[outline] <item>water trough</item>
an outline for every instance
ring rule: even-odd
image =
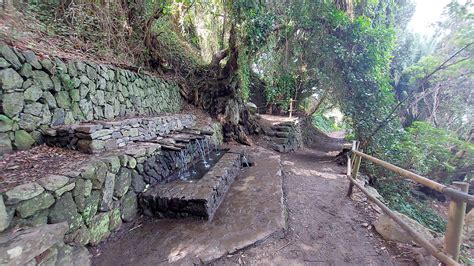
[[[190,163],[185,154],[193,152],[185,149],[178,151],[178,156],[181,166],[180,170],[166,183],[159,184],[150,188],[140,196],[140,202],[141,208],[146,215],[158,217],[169,217],[174,218],[194,216],[209,220],[212,220],[213,216],[240,170],[243,159],[243,154],[237,151],[217,149],[211,149],[208,141],[204,140],[197,140],[195,145],[198,149],[199,159]]]

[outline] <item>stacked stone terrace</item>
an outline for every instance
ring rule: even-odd
[[[150,187],[168,182],[179,169],[184,167],[182,157],[189,163],[199,156],[196,140],[207,138],[210,144],[221,144],[221,127],[216,123],[195,130],[196,119],[193,115],[177,113],[181,110],[181,98],[176,84],[152,76],[140,74],[110,66],[80,61],[64,61],[59,58],[39,57],[30,51],[20,51],[8,46],[0,46],[0,99],[1,103],[0,124],[0,156],[19,150],[26,150],[43,143],[87,153],[77,164],[30,178],[21,184],[10,187],[0,187],[0,264],[18,264],[20,257],[11,256],[10,251],[23,239],[24,245],[36,249],[28,255],[21,257],[21,262],[41,261],[45,258],[63,261],[80,252],[81,259],[88,250],[73,248],[98,244],[120,228],[122,222],[133,221],[139,212],[138,197]],[[60,231],[48,245],[35,245],[35,239],[41,240],[47,231],[57,224],[62,224]],[[28,239],[22,234],[16,234],[16,228],[36,228]],[[69,252],[69,256],[62,256],[63,252]],[[58,164],[64,163],[59,159]]]
[[[94,153],[113,150],[124,146],[135,141],[142,141],[153,140],[160,136],[163,136],[171,132],[193,127],[195,123],[194,115],[176,114],[174,115],[166,115],[154,117],[134,118],[115,121],[108,121],[68,126],[63,126],[49,130],[46,140],[49,144],[68,148],[81,151],[87,153]]]
[[[65,61],[60,58],[50,57],[41,57],[29,50],[21,51],[9,46],[0,44],[0,99],[1,103],[0,124],[0,155],[17,150],[25,150],[36,144],[44,143],[43,136],[52,126],[69,125],[96,120],[110,120],[121,117],[146,116],[152,116],[157,114],[179,112],[181,108],[181,99],[177,84],[154,76],[138,73],[108,65],[76,60]]]
[[[265,133],[267,137],[269,137],[270,142],[272,143],[273,149],[279,152],[284,153],[290,152],[294,151],[303,146],[302,134],[298,119],[297,121],[277,123],[271,127],[271,131]]]

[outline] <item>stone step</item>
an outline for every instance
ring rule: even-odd
[[[170,217],[174,218],[192,216],[201,217],[205,219],[212,220],[214,214],[232,183],[239,172],[242,163],[241,154],[237,153],[227,152],[202,178],[194,182],[176,181],[164,184],[160,184],[151,188],[140,196],[140,204],[145,214],[158,217]]]

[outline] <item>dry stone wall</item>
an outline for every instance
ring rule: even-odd
[[[89,245],[96,245],[107,238],[111,233],[118,230],[123,222],[129,222],[133,220],[139,211],[138,200],[139,195],[155,184],[169,182],[178,170],[184,167],[180,151],[164,150],[158,143],[143,142],[128,145],[121,149],[94,155],[75,169],[71,169],[55,174],[48,175],[38,180],[17,186],[0,194],[0,232],[4,231],[9,232],[18,227],[30,227],[67,222],[67,227],[64,238],[64,243],[82,246]],[[200,156],[196,143],[190,142],[183,153],[188,163]],[[211,144],[212,136],[206,136]]]
[[[95,120],[110,120],[117,117],[151,115],[166,112],[180,112],[181,100],[177,84],[149,75],[141,74],[107,65],[73,60],[66,61],[59,58],[46,57],[42,58],[29,51],[21,51],[6,45],[0,45],[0,156],[13,150],[21,150],[30,148],[34,143],[43,143],[43,135],[51,126],[67,125]]]
[[[303,147],[303,139],[301,125],[299,119],[291,122],[285,122],[273,125],[270,131],[266,132],[265,133],[272,146],[274,150],[282,153],[286,153],[291,152]]]
[[[95,153],[117,149],[135,141],[142,141],[153,140],[160,136],[166,135],[172,131],[182,130],[184,128],[192,128],[195,124],[195,119],[193,115],[187,114],[175,114],[141,118],[134,118],[115,121],[99,121],[94,123],[65,126],[49,130],[46,134],[46,142],[51,145],[59,146],[80,151],[86,153]]]

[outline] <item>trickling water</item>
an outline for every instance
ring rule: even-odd
[[[209,139],[205,138],[203,141],[205,145],[204,144],[205,148],[206,154],[209,161],[213,161],[213,159],[211,155],[211,150],[210,146]]]
[[[244,163],[244,165],[242,166],[246,167],[250,167],[250,165],[245,155],[246,154],[242,154],[242,159]]]
[[[220,150],[218,148],[218,144],[216,138],[212,138],[212,139],[214,146],[214,151],[217,155],[218,157],[220,154]]]
[[[178,174],[179,178],[184,180],[189,178],[191,174],[188,170],[188,164],[185,153],[185,150],[181,150],[179,154],[179,159],[181,167]]]
[[[202,158],[204,166],[207,168],[209,168],[210,167],[207,161],[205,156],[205,152],[203,148],[203,143],[199,140],[197,140],[198,149],[199,149],[198,151]]]

